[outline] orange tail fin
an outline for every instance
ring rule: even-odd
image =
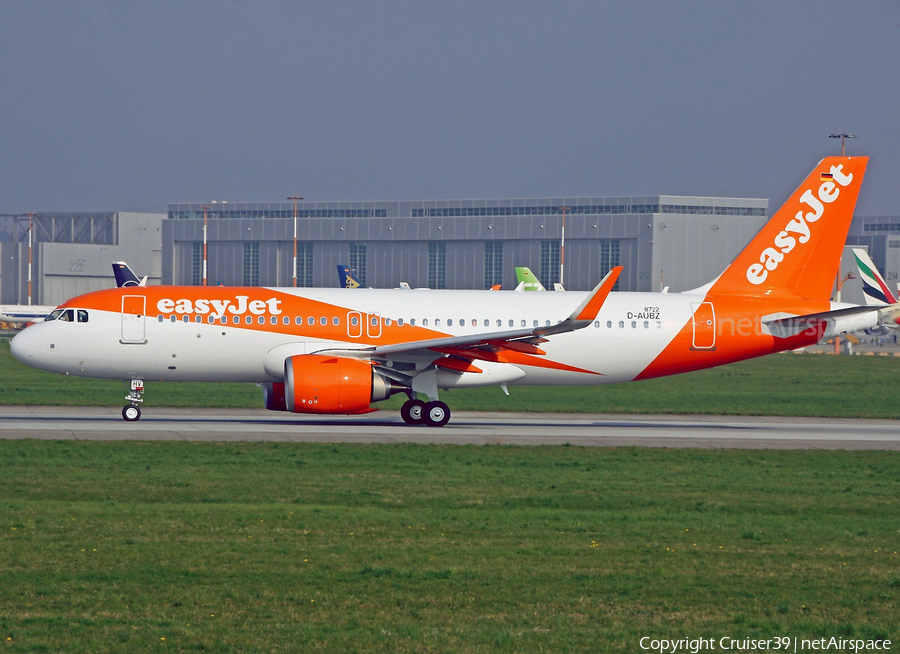
[[[838,270],[842,253],[867,163],[868,157],[828,157],[820,162],[802,184],[762,228],[711,287],[709,295],[768,295],[786,293],[807,299],[829,299]]]

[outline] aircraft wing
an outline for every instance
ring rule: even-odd
[[[436,358],[449,355],[468,360],[479,359],[497,360],[494,354],[505,350],[527,354],[544,355],[536,345],[547,341],[545,337],[577,330],[588,326],[592,323],[616,282],[624,267],[619,266],[611,270],[575,310],[566,318],[555,325],[487,332],[461,336],[453,336],[351,350],[328,350],[329,354],[379,359],[394,358],[398,355]]]

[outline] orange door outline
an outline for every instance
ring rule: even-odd
[[[700,303],[692,303],[693,315],[692,314],[693,326],[693,332],[692,349],[697,350],[710,350],[715,349],[716,337],[715,311],[712,302],[702,302]]]

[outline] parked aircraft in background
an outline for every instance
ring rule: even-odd
[[[866,304],[872,306],[883,307],[881,311],[886,327],[896,328],[900,323],[900,306],[896,292],[891,289],[865,250],[854,248],[852,250],[856,261],[862,283]]]
[[[43,321],[55,308],[55,306],[36,305],[0,305],[0,322],[15,323],[33,323]]]
[[[361,286],[356,270],[351,268],[347,265],[341,264],[337,264],[337,268],[340,285],[341,288],[351,289],[355,289]]]
[[[118,288],[133,286],[146,286],[147,280],[147,276],[140,278],[131,270],[127,263],[122,261],[112,263],[114,276],[116,280],[116,284]]]
[[[400,413],[405,422],[439,426],[449,421],[450,408],[438,398],[440,389],[517,385],[590,385],[639,380],[692,371],[810,345],[842,334],[882,325],[880,307],[832,303],[829,299],[867,162],[866,157],[828,157],[821,162],[719,277],[703,287],[682,293],[610,293],[622,269],[614,267],[591,292],[531,293],[439,290],[359,289],[350,294],[337,289],[151,286],[113,289],[85,294],[65,302],[42,323],[19,333],[10,346],[19,361],[47,370],[78,376],[132,380],[123,418],[139,419],[144,379],[262,382],[267,409],[313,414],[359,414],[374,410],[372,405],[396,393],[408,394]]]
[[[546,289],[532,272],[529,267],[515,267],[515,271],[517,279],[516,291],[545,291]]]

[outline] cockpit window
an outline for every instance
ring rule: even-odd
[[[75,322],[74,309],[64,309],[66,310],[61,310],[61,312],[57,318],[59,321],[68,322]]]
[[[65,310],[61,309],[55,309],[45,318],[45,322],[57,320],[60,316]]]
[[[78,309],[80,310],[76,310],[77,320],[80,323],[84,323],[88,322],[88,311]]]

